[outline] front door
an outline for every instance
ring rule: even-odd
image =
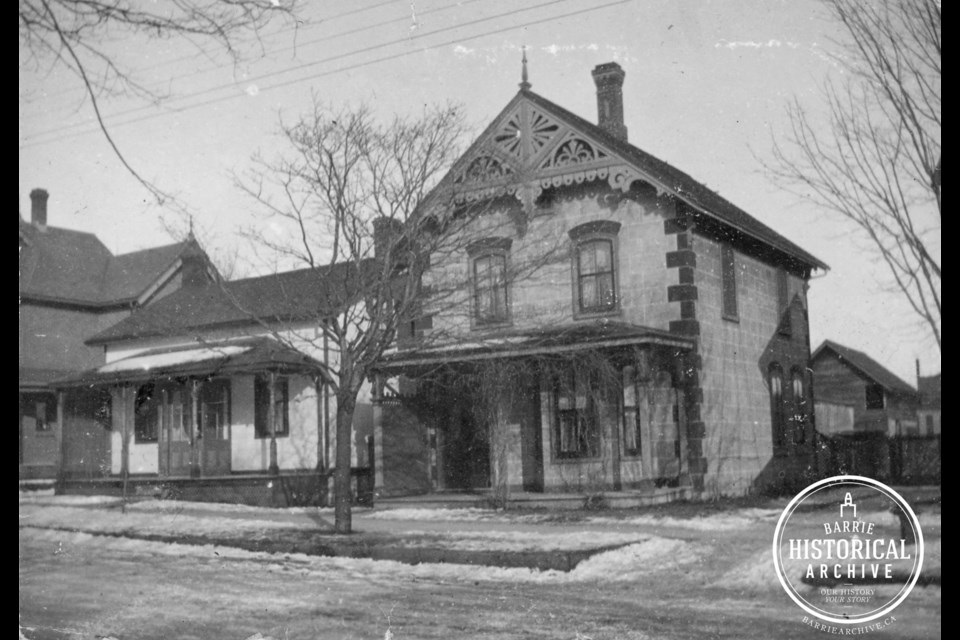
[[[198,397],[198,430],[197,439],[202,472],[206,476],[229,474],[231,467],[230,419],[230,382],[224,378],[205,382],[201,385]]]
[[[228,474],[231,466],[230,425],[229,419],[230,389],[229,380],[214,380],[196,383],[196,391],[192,390],[191,383],[164,385],[161,390],[162,410],[162,423],[159,436],[159,466],[161,475],[173,477],[178,476],[202,475],[206,476]],[[196,414],[192,413],[193,393],[196,394]]]
[[[676,486],[681,472],[680,407],[678,390],[674,387],[670,373],[662,370],[655,377],[648,386],[642,387],[641,391],[646,397],[647,416],[652,444],[650,455],[650,466],[655,483],[659,486]]]
[[[474,414],[474,403],[463,400],[450,404],[448,418],[440,440],[440,454],[442,469],[443,489],[466,490],[490,487],[490,445],[486,426],[479,423]]]
[[[159,465],[161,476],[187,476],[191,474],[192,460],[192,422],[190,418],[190,408],[191,404],[190,387],[185,385],[169,385],[161,389],[162,411],[162,421],[159,437]]]

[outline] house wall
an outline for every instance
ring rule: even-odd
[[[702,451],[706,464],[703,486],[708,493],[738,494],[800,476],[812,462],[813,432],[810,426],[804,446],[775,453],[767,372],[771,363],[779,363],[785,374],[784,399],[789,407],[792,397],[788,376],[794,366],[806,372],[809,359],[809,349],[804,280],[794,275],[788,275],[788,298],[791,302],[791,334],[785,337],[778,331],[781,315],[778,307],[777,268],[738,250],[734,252],[739,318],[734,320],[724,318],[722,311],[721,246],[717,240],[696,234],[692,239],[696,260],[695,282],[697,290],[696,315],[700,330],[699,355],[701,359],[700,384],[702,399],[700,408],[704,431]],[[812,414],[809,375],[804,384],[808,414]]]
[[[277,438],[277,461],[281,470],[305,469],[316,469],[318,450],[318,409],[316,389],[312,380],[306,376],[290,376],[288,380],[288,402],[290,435]],[[270,438],[256,438],[254,424],[254,376],[237,376],[232,379],[231,469],[236,472],[270,470]]]
[[[100,406],[105,399],[98,394],[82,389],[64,391],[65,403],[64,413],[65,421],[63,431],[63,471],[66,477],[96,478],[109,475],[112,471],[112,458],[111,449],[113,437],[113,429],[112,418],[105,422],[104,417],[112,415],[112,396],[107,402],[111,402],[110,406]]]
[[[112,389],[111,393],[112,413],[111,421],[112,425],[110,443],[111,467],[111,473],[116,474],[122,473],[122,463],[124,427],[126,421],[127,434],[129,445],[129,474],[157,474],[159,467],[159,452],[158,443],[137,443],[134,430],[134,394],[128,389]]]
[[[578,225],[593,221],[613,221],[621,225],[617,238],[617,280],[619,311],[602,315],[612,320],[665,329],[679,314],[679,304],[668,301],[666,285],[676,283],[676,272],[667,268],[665,256],[672,248],[670,238],[664,234],[664,221],[676,215],[671,201],[657,198],[653,190],[633,191],[630,198],[612,199],[601,197],[610,194],[592,187],[560,189],[550,204],[539,205],[521,233],[515,221],[520,214],[518,201],[507,201],[480,216],[464,233],[454,252],[432,257],[433,268],[425,277],[425,282],[444,291],[458,288],[458,293],[428,307],[433,327],[426,335],[440,338],[495,333],[503,330],[520,331],[576,323],[597,322],[597,316],[575,318],[572,245],[568,232]],[[488,237],[509,237],[513,240],[508,259],[510,275],[513,279],[509,287],[510,322],[508,327],[471,327],[470,257],[464,247],[472,241]]]
[[[95,313],[89,310],[25,303],[20,305],[19,332],[19,363],[21,367],[77,371],[97,366],[105,361],[103,347],[89,347],[84,344],[84,340],[128,315],[130,311],[124,310],[105,313]]]

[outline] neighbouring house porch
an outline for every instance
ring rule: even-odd
[[[268,336],[199,343],[175,348],[147,350],[106,364],[58,383],[64,407],[61,490],[74,493],[129,491],[199,500],[223,500],[263,504],[326,504],[332,484],[333,434],[325,401],[328,396],[318,378],[319,361]],[[372,496],[369,448],[357,452],[356,475],[359,495]]]

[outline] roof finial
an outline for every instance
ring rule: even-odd
[[[523,51],[522,58],[522,80],[519,85],[522,90],[529,90],[532,86],[528,79],[527,59],[526,52],[526,45],[523,45],[522,50]]]

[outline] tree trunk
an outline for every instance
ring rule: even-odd
[[[351,509],[352,497],[351,476],[352,424],[356,403],[356,393],[337,394],[336,446],[334,483],[335,491],[335,532],[339,534],[349,534],[352,530],[352,516]]]

